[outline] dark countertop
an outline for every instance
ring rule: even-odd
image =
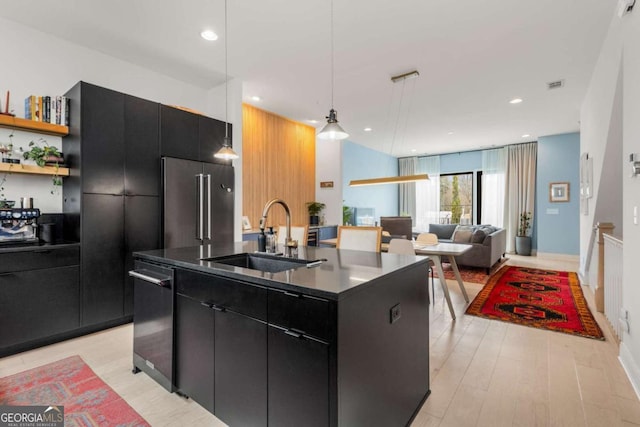
[[[40,242],[39,244],[14,245],[0,246],[0,253],[22,252],[33,251],[35,250],[40,251],[48,249],[60,248],[65,247],[75,246],[79,246],[79,242],[70,242],[63,241],[52,244]]]
[[[316,267],[304,267],[277,273],[271,273],[200,260],[206,258],[245,253],[254,253],[257,249],[257,242],[247,241],[225,246],[208,245],[182,248],[164,249],[133,253],[138,258],[193,270],[246,281],[256,284],[285,290],[303,292],[307,294],[334,300],[346,298],[373,281],[386,275],[419,264],[424,268],[426,282],[428,267],[426,257],[347,250],[340,250],[333,248],[303,247],[298,248],[298,258],[312,261],[322,259],[327,259]]]

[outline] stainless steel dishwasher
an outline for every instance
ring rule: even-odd
[[[174,368],[173,363],[174,333],[173,328],[174,290],[174,270],[141,261],[136,261],[134,270],[128,272],[134,279],[134,309],[133,324],[134,330],[133,353],[133,373],[144,372],[169,391],[174,392],[173,381]]]

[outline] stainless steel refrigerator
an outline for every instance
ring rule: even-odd
[[[229,244],[233,242],[234,208],[234,168],[230,165],[214,164],[167,157],[162,157],[163,188],[163,248],[172,248],[209,244]]]

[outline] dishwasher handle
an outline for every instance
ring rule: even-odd
[[[163,287],[170,288],[171,286],[172,278],[167,276],[157,274],[154,276],[152,271],[146,270],[132,270],[128,272],[129,276]]]

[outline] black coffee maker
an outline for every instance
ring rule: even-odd
[[[39,243],[38,234],[38,226],[37,221],[40,216],[40,209],[30,208],[14,208],[6,209],[4,208],[0,210],[0,246],[15,245],[27,245]]]

